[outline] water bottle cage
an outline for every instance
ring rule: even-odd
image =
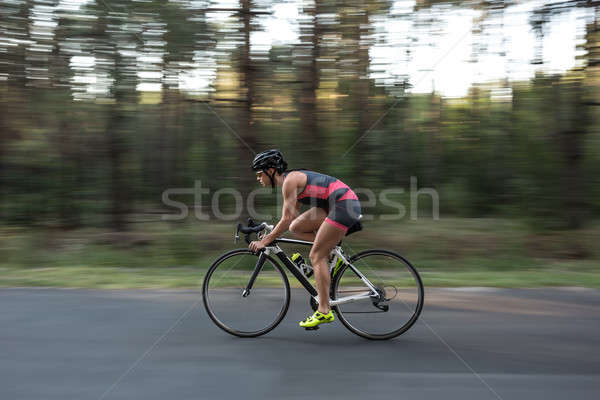
[[[304,259],[303,258],[299,253],[296,257],[296,255],[293,256],[293,261],[296,265],[306,277],[308,277],[312,275],[313,271],[312,267],[310,265],[306,264]]]
[[[303,263],[300,265],[300,267],[303,273],[307,278],[313,275],[313,267],[307,264]]]

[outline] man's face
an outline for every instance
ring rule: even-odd
[[[270,186],[271,186],[271,181],[268,175],[263,171],[255,171],[257,176],[256,175],[257,182],[258,180],[263,187]],[[267,170],[271,175],[274,171],[275,170],[273,168]]]

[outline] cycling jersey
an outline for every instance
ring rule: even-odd
[[[348,186],[338,179],[324,174],[306,170],[295,170],[306,175],[307,181],[305,187],[297,196],[297,201],[303,204],[324,209],[328,212],[327,222],[345,231],[346,231],[359,220],[361,213],[360,203],[357,196]],[[287,175],[289,172],[284,173],[284,180]]]

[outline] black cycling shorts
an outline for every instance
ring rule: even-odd
[[[357,200],[351,199],[336,201],[330,209],[325,221],[334,226],[345,231],[346,232],[351,227],[359,221],[361,214],[360,202]]]

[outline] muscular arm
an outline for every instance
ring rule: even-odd
[[[272,232],[267,235],[263,239],[264,243],[269,243],[276,239],[287,231],[292,221],[298,216],[297,191],[302,178],[296,174],[291,174],[285,180],[282,188],[283,200],[282,217],[275,227]]]

